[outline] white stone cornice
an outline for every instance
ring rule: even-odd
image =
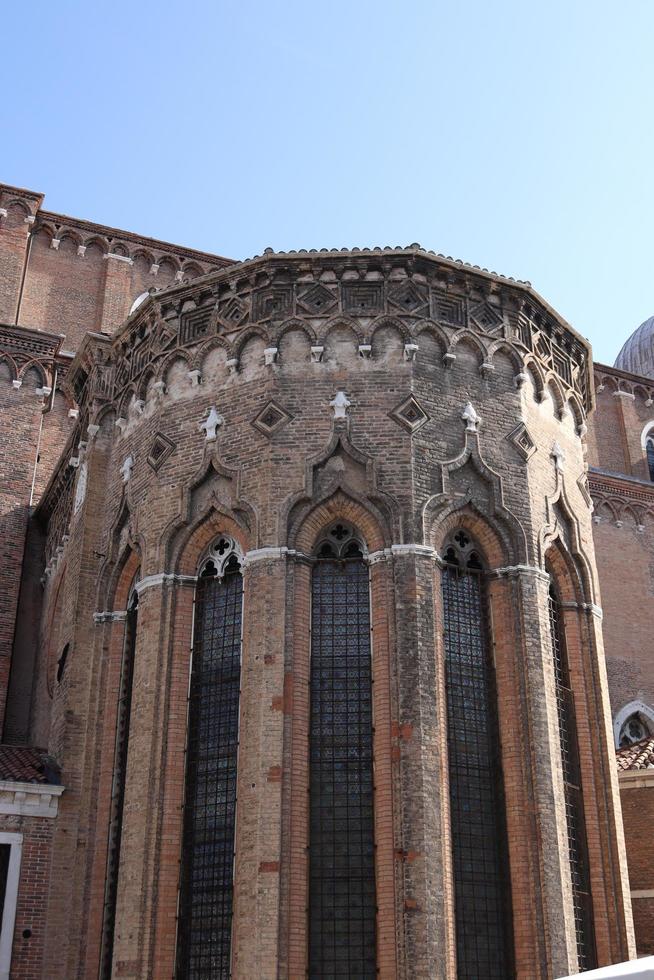
[[[101,611],[93,613],[93,619],[96,624],[107,622],[118,622],[125,621],[127,616],[127,611],[123,610],[117,611]]]
[[[266,560],[273,560],[286,557],[306,557],[301,553],[283,546],[282,547],[268,546],[246,552],[243,558],[242,565],[244,568],[259,561]]]
[[[628,789],[654,788],[654,769],[641,769],[637,770],[619,770],[618,775],[619,785],[621,790]]]
[[[43,817],[56,817],[58,810],[58,799],[64,791],[65,786],[6,780],[0,780],[0,815],[13,815]]]
[[[534,566],[522,564],[502,567],[492,570],[492,574],[496,576],[506,576],[510,577],[529,576],[540,579],[549,583],[550,579],[549,574],[538,566]]]
[[[139,581],[134,587],[138,595],[148,589],[160,586],[179,584],[186,585],[190,584],[194,585],[197,580],[197,576],[183,575],[163,572],[147,576]]]
[[[117,260],[128,264],[133,266],[133,259],[128,256],[121,255],[116,253],[109,252],[104,254],[103,258],[106,260],[111,259]]]
[[[593,603],[578,602],[571,600],[564,600],[560,602],[560,606],[565,609],[573,609],[586,611],[590,613],[601,621],[603,618],[603,612],[602,608]]]

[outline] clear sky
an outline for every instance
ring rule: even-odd
[[[654,311],[654,2],[650,0],[530,0],[416,0],[404,4],[387,0],[239,2],[212,0],[6,1],[2,14],[1,49],[0,180],[46,193],[46,208],[236,258],[274,249],[408,244],[412,242],[529,281],[594,347],[596,360],[612,362],[627,334]]]

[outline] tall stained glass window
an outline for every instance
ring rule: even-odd
[[[375,978],[376,972],[374,830],[373,821],[372,682],[368,567],[351,528],[344,524],[336,524],[320,544],[312,574],[310,766],[310,842],[309,977],[314,978]]]
[[[564,787],[566,822],[571,876],[578,965],[580,971],[589,970],[596,966],[592,905],[579,756],[573,692],[571,688],[564,630],[562,624],[560,603],[553,584],[549,592],[549,610],[562,767]]]
[[[212,549],[197,581],[194,635],[189,697],[186,778],[178,932],[177,978],[185,980],[223,980],[230,976],[233,899],[233,873],[239,710],[242,610],[242,578],[235,543],[222,537]]]
[[[459,530],[446,550],[442,578],[451,825],[455,899],[457,974],[459,980],[503,980],[512,975],[512,936],[505,821],[494,673],[488,629],[483,568],[468,536]]]
[[[131,711],[135,651],[138,619],[138,594],[133,587],[129,597],[120,678],[117,710],[111,802],[110,811],[103,919],[100,972],[100,980],[109,980],[112,974],[118,878],[120,859],[122,830]]]

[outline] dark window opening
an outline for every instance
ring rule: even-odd
[[[646,452],[650,479],[654,482],[654,438],[648,437],[646,444]]]
[[[4,914],[4,909],[10,857],[11,851],[11,844],[0,844],[0,924]]]
[[[113,774],[108,839],[100,971],[100,980],[109,980],[112,974],[117,896],[126,777],[132,698],[134,663],[138,618],[138,594],[134,589],[128,602],[117,710]]]
[[[446,691],[448,722],[449,779],[457,954],[457,977],[461,980],[503,980],[512,975],[512,921],[504,801],[494,671],[487,619],[485,587],[481,562],[468,537],[460,530],[446,552],[442,578]]]
[[[225,577],[217,578],[218,566],[213,560],[208,562],[197,584],[193,652],[189,699],[185,802],[181,876],[177,968],[176,976],[185,980],[223,980],[230,976],[234,847],[239,709],[242,610],[242,579],[238,559],[233,553],[222,568]]]
[[[59,685],[62,681],[64,674],[69,651],[70,644],[66,643],[57,664],[56,680]]]
[[[310,783],[309,914],[309,974],[310,978],[343,977],[370,978],[376,977],[375,886],[373,804],[372,683],[368,569],[362,557],[362,550],[349,527],[339,523],[333,527],[326,540],[319,546],[312,576],[311,653]]]
[[[553,657],[565,804],[565,808],[572,890],[578,964],[580,972],[596,967],[596,959],[589,868],[574,701],[574,695],[571,688],[568,661],[559,600],[552,585],[549,591],[549,606],[550,628]]]

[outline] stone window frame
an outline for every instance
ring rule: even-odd
[[[651,420],[646,423],[641,432],[641,447],[645,455],[648,466],[650,480],[654,481],[654,420]]]
[[[11,847],[8,867],[4,906],[0,931],[0,980],[8,980],[11,974],[11,961],[15,924],[17,909],[22,857],[23,834],[14,832],[0,832],[0,844],[7,844]]]
[[[620,737],[623,727],[633,715],[645,716],[649,723],[646,727],[649,727],[650,735],[654,735],[654,709],[640,700],[632,700],[623,706],[616,714],[613,721],[613,733],[616,750],[620,748]]]

